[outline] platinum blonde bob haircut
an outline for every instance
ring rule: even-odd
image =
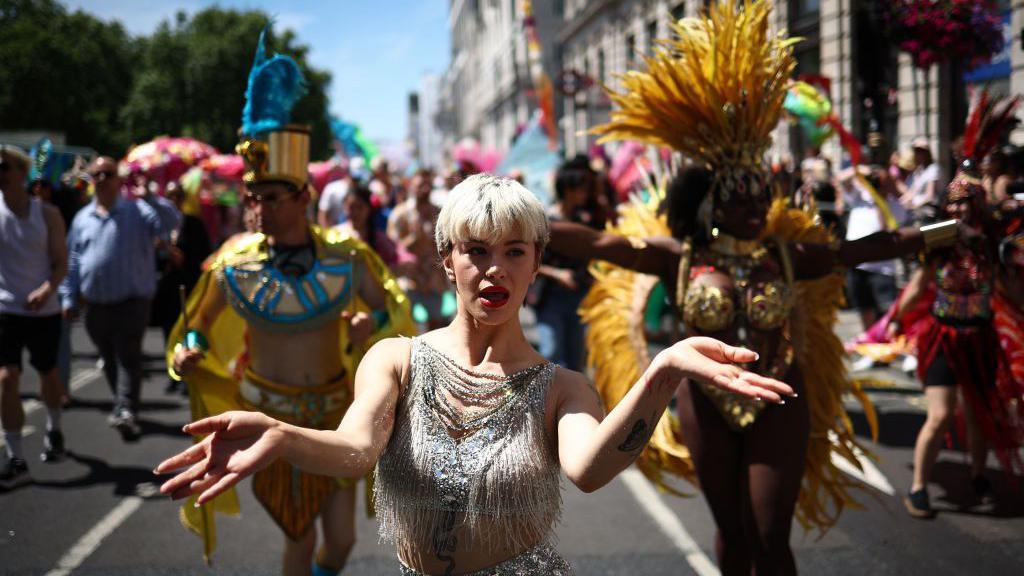
[[[541,253],[550,239],[549,223],[544,208],[534,194],[513,179],[486,174],[477,174],[467,178],[451,190],[437,220],[435,238],[439,254],[443,257],[450,253],[455,243],[476,240],[495,244],[508,232],[519,233],[524,242],[535,244]]]

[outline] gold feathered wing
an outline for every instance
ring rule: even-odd
[[[864,411],[873,439],[877,439],[877,417],[873,406],[859,384],[849,380],[844,362],[844,348],[834,329],[843,300],[844,277],[840,270],[818,279],[794,282],[796,303],[790,319],[790,329],[796,360],[805,384],[804,389],[810,417],[810,434],[802,486],[795,514],[797,519],[805,529],[816,528],[823,532],[836,523],[845,506],[860,507],[853,496],[853,491],[864,488],[863,484],[842,472],[832,461],[837,458],[843,459],[858,470],[862,469],[858,454],[868,458],[868,452],[856,441],[851,420],[843,404],[843,395],[848,393],[857,398]],[[813,217],[804,211],[790,208],[784,200],[776,200],[769,212],[765,234],[787,244],[795,242],[828,243],[830,239],[828,230],[813,221]]]
[[[833,463],[834,458],[844,459],[857,469],[862,469],[857,454],[867,454],[854,438],[853,425],[843,405],[843,394],[852,393],[862,405],[873,436],[877,436],[877,419],[872,405],[858,384],[849,381],[843,361],[844,348],[833,330],[843,297],[843,276],[838,271],[820,279],[794,283],[798,303],[789,322],[797,360],[804,381],[811,422],[803,483],[795,516],[805,529],[817,528],[822,531],[834,525],[845,506],[858,506],[851,492],[864,486],[838,469]],[[598,260],[589,268],[596,281],[578,311],[587,325],[588,364],[593,368],[596,386],[609,411],[621,400],[651,361],[643,328],[643,312],[648,296],[659,279]],[[679,495],[684,494],[669,484],[667,475],[677,476],[697,485],[693,465],[676,416],[667,410],[659,422],[650,442],[636,462],[639,469],[661,489]],[[772,204],[765,233],[783,243],[800,242],[828,243],[830,233],[803,211],[791,209],[781,200]],[[647,201],[635,197],[620,209],[620,221],[607,232],[637,238],[670,235],[665,217],[656,212],[662,193],[654,192]]]
[[[579,308],[579,313],[588,326],[586,337],[589,366],[594,369],[595,383],[607,409],[611,410],[625,395],[651,361],[644,331],[644,310],[651,292],[660,280],[655,276],[642,274],[602,261],[594,261],[589,268],[596,281]],[[650,442],[637,460],[637,467],[660,488],[678,495],[685,495],[666,481],[665,472],[697,483],[688,448],[680,441],[679,424],[674,414],[667,410],[656,426]],[[628,203],[619,206],[619,221],[607,229],[608,233],[637,238],[644,238],[671,235],[664,216],[658,214],[657,208],[664,196],[663,188],[651,186],[646,199],[634,195]]]

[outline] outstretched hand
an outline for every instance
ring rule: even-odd
[[[259,412],[232,411],[197,421],[183,427],[185,433],[199,436],[207,435],[202,441],[160,463],[154,470],[155,475],[178,470],[182,470],[161,486],[160,491],[176,500],[198,493],[197,504],[203,504],[232,487],[242,479],[270,465],[279,455],[283,440],[279,422]]]
[[[705,382],[740,395],[780,404],[784,404],[784,397],[795,397],[796,393],[790,386],[780,381],[745,370],[741,365],[758,360],[758,354],[750,350],[731,346],[712,338],[704,337],[692,337],[681,341],[659,353],[655,361],[661,363],[671,377],[669,383],[676,386],[681,378],[690,378]]]

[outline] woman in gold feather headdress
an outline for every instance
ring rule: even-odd
[[[832,465],[832,457],[844,458],[859,469],[858,448],[840,396],[849,391],[860,395],[873,428],[875,416],[863,395],[847,380],[842,361],[842,346],[833,331],[843,286],[841,267],[913,252],[956,234],[956,222],[943,223],[935,233],[909,229],[882,232],[851,242],[837,242],[807,214],[774,197],[762,159],[780,115],[794,61],[791,47],[797,40],[769,33],[770,2],[754,0],[723,0],[711,6],[703,18],[681,20],[672,26],[674,37],[646,60],[647,71],[629,71],[623,78],[624,91],[611,94],[617,106],[609,123],[594,129],[605,140],[629,139],[675,149],[694,162],[666,188],[667,220],[656,201],[635,201],[621,210],[619,224],[603,234],[577,225],[558,223],[552,225],[552,249],[573,257],[602,260],[590,267],[597,280],[580,311],[589,324],[588,347],[597,385],[609,409],[626,393],[619,383],[627,380],[649,362],[639,311],[657,281],[671,288],[687,335],[705,334],[760,353],[752,369],[790,383],[800,394],[782,406],[768,406],[690,382],[677,390],[679,419],[664,413],[638,465],[650,479],[666,490],[665,471],[700,483],[718,527],[716,549],[723,574],[795,573],[795,563],[788,543],[793,515],[806,527],[825,529],[834,524],[857,484]]]

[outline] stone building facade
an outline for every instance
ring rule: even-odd
[[[987,85],[995,92],[1024,94],[1024,39],[1024,0],[996,0],[1005,21],[1006,50],[990,64],[968,73],[947,64],[924,71],[913,68],[907,54],[900,54],[883,33],[877,0],[776,0],[773,25],[803,39],[795,48],[799,73],[828,77],[834,109],[843,124],[864,142],[871,131],[882,132],[893,149],[906,148],[914,138],[926,137],[945,171],[949,172],[949,143],[962,129],[969,85]],[[671,19],[698,15],[708,0],[535,0],[535,9],[548,71],[556,85],[556,109],[563,148],[567,156],[586,152],[595,139],[587,131],[608,119],[612,105],[601,86],[617,87],[617,74],[643,66],[642,55],[651,53],[656,39],[668,37]],[[450,0],[450,25],[452,37],[452,62],[442,81],[441,117],[448,146],[466,135],[505,151],[518,127],[532,111],[519,0]],[[808,146],[798,129],[780,123],[770,155],[772,161],[795,161],[804,155]],[[844,160],[836,138],[824,145],[822,153],[839,166]],[[1015,143],[1024,144],[1024,129],[1014,135]]]

